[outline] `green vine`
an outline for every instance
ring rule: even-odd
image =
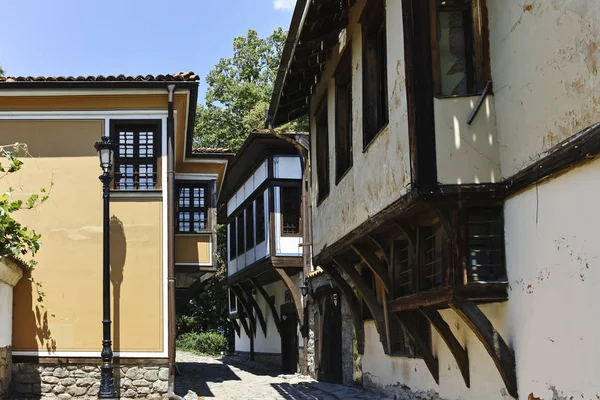
[[[21,267],[27,272],[32,272],[38,263],[34,258],[40,248],[41,242],[41,235],[18,222],[14,217],[15,213],[21,210],[30,210],[37,207],[47,201],[54,183],[51,179],[49,191],[42,187],[38,193],[31,194],[26,200],[14,199],[15,188],[9,187],[7,191],[0,196],[0,257],[18,260]],[[22,169],[23,163],[18,157],[20,153],[30,156],[26,144],[15,143],[10,145],[0,146],[0,181]],[[44,309],[43,300],[46,294],[42,289],[43,285],[30,276],[29,280],[36,291],[40,307]],[[25,257],[24,261],[21,257]]]

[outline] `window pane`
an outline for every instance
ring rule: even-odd
[[[142,127],[139,125],[115,125],[115,131],[111,134],[117,146],[115,154],[115,189],[128,190],[153,190],[157,185],[157,159],[154,146],[156,141],[154,136],[158,134],[158,127],[155,125],[149,125]]]
[[[301,200],[301,191],[300,187],[280,187],[281,204],[282,226],[282,235],[301,235],[301,212],[300,208]]]
[[[264,193],[257,198],[256,203],[256,243],[258,244],[263,242],[266,238],[265,223],[266,225],[265,216],[265,210]]]
[[[393,244],[394,264],[394,293],[395,297],[402,297],[413,293],[413,274],[411,262],[412,254],[412,247],[407,239],[395,240]]]
[[[330,184],[329,177],[329,137],[327,111],[327,106],[326,102],[327,98],[326,92],[323,97],[322,103],[316,115],[316,144],[317,166],[317,183],[318,201],[320,201],[326,197],[329,193],[329,188]]]
[[[437,17],[437,37],[439,49],[439,57],[442,95],[461,95],[473,92],[474,70],[473,49],[471,21],[471,5],[469,0],[438,0]]]
[[[238,215],[237,220],[237,238],[238,252],[237,250],[238,255],[242,255],[245,251],[245,231],[244,214],[242,211],[242,214]]]
[[[206,183],[178,182],[177,194],[178,194],[177,204],[179,212],[184,212],[189,215],[190,227],[189,231],[179,231],[184,233],[187,232],[194,233],[205,232],[208,228],[208,219],[207,221],[208,212],[207,208],[208,202],[203,196],[208,193],[208,187]]]
[[[482,281],[497,281],[506,279],[506,273],[504,257],[504,235],[502,209],[475,210],[470,210],[468,220],[468,256],[469,262],[467,274],[469,282]]]
[[[421,252],[420,269],[420,290],[426,290],[443,285],[443,271],[441,225],[423,227],[419,229],[420,233]]]
[[[254,215],[252,203],[246,210],[246,249],[248,250],[254,248]]]
[[[229,225],[229,242],[230,260],[231,260],[235,259],[237,255],[236,230],[236,222],[234,219]]]

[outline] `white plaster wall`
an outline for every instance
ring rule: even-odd
[[[600,247],[598,243],[598,229],[600,218],[597,207],[600,202],[600,161],[596,160],[544,184],[532,188],[508,200],[505,206],[506,261],[511,290],[508,304],[510,335],[515,347],[520,398],[527,398],[530,392],[543,399],[564,398],[593,399],[600,395],[599,375],[600,343],[597,339],[600,335],[597,300],[600,283]],[[553,397],[554,393],[565,397]]]
[[[260,184],[266,180],[268,174],[267,170],[268,166],[268,160],[264,160],[260,165],[253,173],[236,192],[236,194],[232,196],[227,205],[227,216],[231,215],[233,211],[256,190]]]
[[[497,135],[493,96],[487,96],[472,124],[468,125],[467,120],[477,101],[479,96],[434,99],[436,151],[438,182],[449,184],[463,184],[497,182],[500,178],[499,144]]]
[[[335,120],[334,111],[335,101],[334,84],[332,74],[336,67],[343,48],[334,50],[314,94],[311,99],[311,114],[312,116],[326,89],[329,115],[330,194],[318,207],[316,201],[316,192],[312,200],[314,253],[318,254],[325,246],[330,245],[371,216],[377,213],[406,192],[406,187],[410,182],[410,164],[404,67],[404,51],[401,2],[396,0],[386,0],[388,82],[389,124],[373,141],[367,151],[363,152],[362,125],[362,49],[361,28],[357,21],[364,7],[365,0],[358,0],[351,9],[349,25],[343,43],[351,42],[352,60],[353,160],[353,166],[339,184],[335,186],[335,142],[334,138]],[[316,183],[316,153],[315,124],[311,122],[312,170],[312,180]]]
[[[401,390],[402,385],[408,386],[409,390],[422,396],[438,394],[440,398],[448,400],[507,400],[508,396],[499,373],[484,347],[473,333],[453,310],[441,310],[441,315],[448,324],[459,342],[468,350],[471,388],[467,388],[453,356],[444,342],[434,329],[432,332],[432,347],[434,356],[438,357],[439,367],[440,385],[436,384],[423,360],[397,356],[385,355],[373,321],[365,322],[365,353],[362,359],[362,368],[364,379],[381,387],[389,396]],[[480,306],[480,308],[505,338],[507,331],[505,302]]]
[[[13,301],[13,287],[5,283],[0,281],[0,348],[12,345],[12,323]]]
[[[501,150],[500,155],[502,175],[508,177],[535,160],[540,152],[547,150],[593,123],[600,121],[600,28],[600,5],[597,0],[555,0],[533,1],[509,0],[488,0],[491,61],[497,124]]]
[[[288,179],[302,179],[302,173],[300,161],[298,156],[274,156],[274,169],[273,173],[275,178]]]

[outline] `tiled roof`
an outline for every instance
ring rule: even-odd
[[[0,83],[29,82],[114,82],[127,81],[150,82],[188,81],[187,82],[200,80],[198,76],[191,71],[189,72],[180,72],[175,74],[157,75],[140,75],[134,76],[121,74],[117,76],[112,75],[82,76],[75,77],[71,76],[29,76],[25,77],[21,76],[14,77],[10,76],[6,77],[0,76]]]
[[[233,153],[231,149],[227,148],[216,148],[202,147],[192,148],[192,154],[231,154]]]

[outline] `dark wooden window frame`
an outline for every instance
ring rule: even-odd
[[[236,259],[238,255],[237,252],[237,218],[233,218],[229,223],[229,245],[230,251],[229,260],[232,261]]]
[[[315,139],[316,150],[317,193],[317,205],[318,207],[329,194],[330,190],[330,185],[329,142],[328,113],[327,94],[325,91],[315,113],[315,132],[316,140]]]
[[[450,95],[442,95],[442,80],[440,66],[440,55],[439,44],[437,39],[438,33],[438,2],[441,0],[429,0],[430,8],[430,32],[432,56],[432,69],[434,85],[434,96],[439,98],[454,97],[464,97],[478,95],[482,93],[486,85],[487,81],[491,80],[491,71],[489,53],[489,40],[488,21],[486,0],[468,0],[463,7],[467,8],[465,14],[465,20],[468,24],[466,28],[465,37],[466,44],[465,49],[466,54],[465,58],[474,60],[466,65],[467,85],[465,93]],[[452,4],[444,7],[449,10],[452,9]],[[476,33],[481,31],[481,36]],[[470,13],[467,11],[470,7]]]
[[[254,202],[251,202],[245,210],[245,237],[246,251],[255,248],[255,223]]]
[[[389,114],[387,56],[387,41],[385,5],[383,0],[375,0],[367,3],[359,21],[362,26],[362,44],[363,80],[362,89],[363,111],[363,151],[364,153],[389,123]]]
[[[283,237],[302,236],[303,232],[302,207],[302,186],[279,186],[279,204],[280,216],[281,236]],[[297,204],[298,210],[298,228],[296,232],[292,233],[284,233],[284,219],[285,215],[284,210],[284,191],[287,189],[292,189],[297,190],[299,195]]]
[[[344,51],[341,57],[334,75],[335,85],[335,147],[335,153],[336,179],[335,184],[337,185],[349,171],[353,165],[353,127],[352,120],[353,116],[352,95],[352,54],[351,43],[347,43]]]
[[[188,234],[209,233],[212,231],[211,226],[211,217],[210,208],[212,207],[211,202],[211,194],[210,190],[211,186],[210,182],[206,181],[197,181],[181,180],[176,182],[176,197],[175,230],[177,234]],[[189,207],[182,207],[180,204],[180,189],[187,188],[191,190],[198,188],[198,189],[203,188],[205,193],[204,198],[204,206],[193,207],[191,204]],[[205,228],[203,230],[193,231],[194,220],[193,215],[196,212],[200,213],[203,212],[205,216],[204,223]],[[188,212],[190,215],[189,224],[190,222],[190,230],[186,231],[180,229],[180,212]],[[193,201],[191,197],[189,201]]]
[[[151,119],[145,120],[110,120],[110,137],[115,146],[113,165],[114,177],[112,184],[113,190],[118,191],[136,191],[143,192],[155,190],[160,190],[161,184],[161,154],[162,132],[162,121]],[[126,157],[121,154],[121,144],[119,132],[133,132],[133,157]],[[147,147],[152,149],[152,157],[143,157],[140,153],[139,132],[152,132],[152,145]],[[151,165],[153,169],[152,175],[153,179],[153,183],[151,188],[144,188],[140,189],[140,184],[139,178],[141,165]],[[134,178],[132,182],[133,188],[121,188],[120,178],[124,175],[129,175],[120,171],[120,167],[124,165],[132,166]]]
[[[245,242],[245,213],[242,211],[236,218],[236,223],[237,233],[236,231],[237,239],[237,255],[238,257],[246,253]]]
[[[264,192],[261,192],[254,201],[256,213],[255,212],[256,240],[257,245],[261,243],[266,240],[266,223],[265,200],[265,196]]]

